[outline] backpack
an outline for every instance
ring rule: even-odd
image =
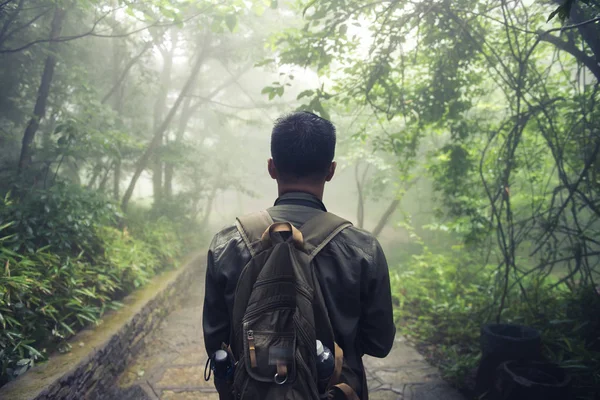
[[[274,223],[269,214],[264,211],[236,219],[236,225],[252,257],[240,274],[236,289],[232,317],[230,352],[236,363],[232,388],[234,398],[240,400],[317,400],[321,399],[360,400],[356,393],[361,386],[366,399],[367,386],[344,361],[342,349],[334,342],[334,334],[312,260],[338,233],[353,224],[333,214],[324,212],[311,219],[298,229],[288,222]],[[333,375],[319,381],[317,371],[316,339],[332,350],[335,358],[335,366]],[[325,393],[319,393],[318,384],[326,387]]]

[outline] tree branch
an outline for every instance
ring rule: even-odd
[[[598,81],[600,81],[600,66],[596,60],[592,57],[587,54],[583,51],[574,46],[568,42],[564,41],[557,37],[548,33],[551,31],[547,31],[545,32],[537,32],[540,36],[540,40],[550,43],[562,50],[567,52],[572,55],[578,60],[584,64],[595,76]]]
[[[103,38],[122,38],[131,36],[154,27],[166,27],[175,25],[177,22],[162,23],[158,21],[154,23],[132,31],[121,34],[106,35],[97,33],[95,31],[98,25],[109,15],[117,9],[113,9],[104,14],[102,17],[95,21],[92,27],[89,31],[80,34],[69,36],[59,37],[52,39],[39,39],[17,48],[11,49],[0,50],[0,54],[9,53],[16,53],[27,49],[37,44],[52,42],[67,42],[83,38],[89,36]],[[203,14],[208,8],[213,7],[211,5],[206,7],[206,8],[182,21],[184,23],[189,21]]]
[[[22,9],[25,0],[20,0],[15,11],[12,14],[5,22],[1,30],[0,31],[0,45],[5,41],[4,36],[8,30],[10,26]],[[3,7],[10,2],[10,0],[2,4],[2,8]]]
[[[130,70],[145,53],[147,51],[152,47],[152,42],[147,42],[141,52],[130,60],[120,76],[108,93],[105,95],[101,101],[101,104],[105,104],[112,95],[120,86],[125,79]]]

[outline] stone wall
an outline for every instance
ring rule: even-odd
[[[142,349],[146,338],[189,291],[192,274],[201,273],[201,259],[197,258],[180,269],[158,276],[148,285],[124,300],[125,306],[120,310],[102,319],[103,323],[97,327],[81,332],[69,342],[74,347],[70,353],[53,355],[47,363],[34,368],[19,378],[0,389],[0,400],[71,400],[88,399],[93,400],[101,398],[103,393],[107,393],[117,378],[125,369],[127,365]]]

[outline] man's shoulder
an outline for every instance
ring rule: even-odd
[[[377,239],[370,232],[362,228],[357,227],[352,225],[342,231],[341,234],[347,236],[349,238],[356,239],[362,241],[366,241],[371,242]]]
[[[210,245],[210,250],[213,252],[219,252],[229,244],[233,242],[241,242],[242,240],[241,236],[235,224],[231,224],[223,228],[214,235]]]
[[[343,247],[350,247],[358,250],[371,256],[375,253],[380,245],[376,237],[366,230],[352,225],[344,229],[333,238],[331,242]],[[223,228],[214,235],[209,249],[214,253],[220,252],[224,249],[233,245],[233,247],[243,246],[243,239],[236,225],[231,223]]]
[[[378,247],[380,247],[379,243],[376,237],[366,230],[353,225],[343,230],[331,241],[339,245],[346,246],[359,249],[363,252],[371,256],[372,256]]]

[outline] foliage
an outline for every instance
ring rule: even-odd
[[[115,223],[120,216],[116,207],[97,194],[73,185],[58,184],[46,190],[35,190],[20,199],[12,199],[7,195],[1,204],[0,245],[0,331],[0,384],[19,376],[36,363],[46,358],[51,350],[68,351],[67,339],[80,329],[90,324],[95,324],[106,311],[120,306],[118,300],[133,290],[143,285],[157,273],[176,264],[182,253],[181,241],[173,224],[165,220],[145,224],[132,230],[116,228]]]
[[[39,349],[59,343],[77,328],[95,321],[113,302],[174,262],[183,250],[202,242],[219,193],[231,190],[251,196],[256,177],[246,159],[257,147],[248,131],[267,129],[260,121],[273,118],[252,94],[279,101],[278,105],[312,111],[332,120],[348,135],[340,141],[340,160],[353,170],[359,198],[357,225],[363,226],[366,202],[385,199],[389,205],[372,231],[376,235],[397,210],[407,216],[406,201],[424,191],[426,216],[415,217],[416,229],[405,224],[412,242],[389,259],[402,261],[406,268],[393,277],[399,308],[396,315],[406,331],[434,346],[447,375],[456,382],[477,360],[477,327],[488,320],[522,321],[542,328],[550,356],[580,372],[580,384],[597,380],[598,364],[592,336],[596,322],[580,309],[597,307],[592,289],[600,275],[600,136],[597,122],[600,118],[600,29],[597,0],[514,1],[482,0],[425,1],[299,0],[280,9],[274,0],[191,1],[19,0],[0,3],[0,193],[12,193],[0,202],[0,248],[5,269],[2,279],[0,358],[6,379],[19,374],[46,353]],[[318,78],[307,86],[303,70],[311,68]],[[131,197],[150,201],[151,207],[128,203]],[[152,180],[149,197],[137,181]]]
[[[412,256],[412,260],[403,264],[403,268],[391,272],[391,279],[395,305],[395,318],[401,333],[418,344],[420,349],[430,361],[441,367],[443,376],[458,387],[466,387],[480,359],[479,334],[481,325],[493,322],[497,298],[497,289],[494,283],[499,277],[494,265],[481,265],[471,253],[466,253],[461,246],[449,251],[433,253],[426,248],[423,252]],[[577,399],[594,399],[600,379],[600,337],[598,339],[600,296],[594,287],[582,287],[576,292],[565,290],[557,291],[551,287],[554,282],[531,276],[510,289],[502,319],[509,323],[525,324],[541,329],[545,357],[563,367],[573,376]]]
[[[407,333],[433,347],[448,376],[462,386],[465,372],[477,363],[479,325],[491,321],[518,321],[541,328],[549,355],[563,365],[579,365],[577,385],[597,384],[600,361],[597,352],[587,352],[579,325],[595,325],[589,316],[570,317],[569,304],[583,304],[582,292],[594,298],[600,270],[598,161],[600,157],[599,117],[600,35],[596,1],[527,2],[515,1],[462,1],[368,2],[357,0],[337,0],[324,2],[299,1],[296,8],[304,16],[303,27],[291,27],[272,37],[271,44],[279,67],[286,71],[309,66],[321,77],[318,88],[304,88],[306,108],[315,100],[331,115],[345,116],[361,145],[371,144],[372,153],[383,152],[395,158],[394,171],[405,186],[412,175],[426,180],[434,189],[434,218],[409,233],[433,228],[446,232],[446,243],[457,243],[461,251],[449,251],[447,246],[432,246],[435,237],[413,238],[424,250],[410,258],[394,278],[399,320]],[[288,90],[283,82],[271,84],[263,93],[281,96]],[[417,193],[409,191],[395,195],[403,200]],[[388,193],[396,192],[397,186],[388,185]],[[572,319],[568,325],[555,322]],[[395,254],[392,259],[408,259]]]
[[[115,223],[119,215],[115,206],[106,200],[102,196],[75,185],[71,185],[64,183],[58,183],[48,189],[32,189],[22,194],[20,198],[11,199],[10,194],[0,201],[0,225],[9,224],[6,229],[7,238],[3,241],[3,245],[18,253],[26,253],[33,254],[37,249],[45,248],[54,253],[76,257],[80,254],[92,254],[98,251],[100,243],[96,234],[97,225]]]
[[[0,385],[22,373],[84,325],[96,322],[107,308],[164,269],[176,265],[182,253],[202,245],[217,194],[230,189],[250,192],[240,176],[247,165],[219,154],[233,155],[229,144],[236,132],[257,124],[256,112],[250,107],[247,112],[232,111],[221,96],[240,97],[245,91],[240,83],[263,52],[261,38],[269,33],[258,18],[277,8],[277,0],[227,1],[154,0],[139,2],[96,0],[20,0],[0,2],[0,194],[7,197],[0,201],[1,259],[5,271],[0,282],[0,365]],[[151,207],[133,203],[126,214],[129,198],[146,204],[143,184],[146,173],[152,178]]]
[[[205,240],[216,197],[223,191],[232,190],[248,193],[245,159],[233,153],[231,143],[243,143],[238,132],[258,131],[260,117],[243,85],[254,80],[252,65],[264,54],[262,39],[269,33],[261,18],[278,8],[277,0],[225,1],[150,0],[141,2],[97,0],[21,0],[0,2],[0,194],[7,197],[0,201],[0,261],[5,272],[0,279],[0,385],[21,374],[56,347],[63,350],[68,337],[85,325],[95,323],[105,310],[119,304],[118,300],[166,268],[176,265],[183,251],[196,250]],[[146,173],[152,181],[150,197],[138,182],[146,180]],[[225,96],[249,102],[224,101]]]
[[[548,22],[557,16],[563,23],[570,17],[572,9],[576,2],[579,2],[592,9],[600,10],[600,5],[597,1],[591,0],[562,0],[560,5],[548,16]]]

